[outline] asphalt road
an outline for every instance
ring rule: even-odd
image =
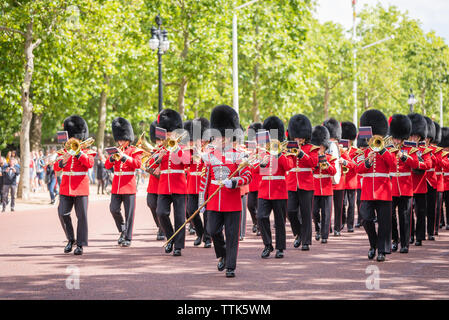
[[[161,300],[198,299],[277,299],[286,300],[309,299],[449,299],[449,232],[443,229],[435,242],[425,241],[423,247],[411,246],[409,255],[396,253],[387,256],[387,262],[379,263],[367,260],[368,242],[365,232],[359,228],[352,234],[343,231],[341,238],[331,236],[327,245],[314,241],[309,252],[294,249],[291,228],[287,226],[288,235],[285,259],[261,259],[260,254],[263,248],[261,238],[251,233],[251,224],[248,219],[246,238],[240,244],[235,278],[228,279],[223,272],[217,272],[214,250],[193,246],[194,235],[187,235],[186,246],[180,258],[165,254],[161,241],[156,241],[156,228],[144,196],[138,196],[133,239],[131,248],[122,248],[117,245],[118,233],[109,210],[109,202],[104,200],[92,201],[89,205],[89,245],[82,256],[62,253],[66,242],[58,219],[56,206],[41,208],[36,204],[36,209],[0,214],[0,299],[144,299]],[[76,221],[74,213],[71,218]]]

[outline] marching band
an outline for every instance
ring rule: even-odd
[[[218,271],[226,270],[226,277],[235,277],[239,241],[243,239],[241,228],[246,226],[246,208],[250,213],[254,232],[261,236],[261,258],[267,259],[276,248],[275,258],[283,259],[286,248],[286,223],[288,219],[294,238],[293,247],[305,251],[310,250],[314,225],[316,241],[326,244],[333,229],[334,236],[340,236],[346,224],[349,234],[362,225],[367,235],[369,244],[368,257],[382,263],[391,252],[408,253],[411,244],[422,246],[425,240],[433,241],[449,217],[443,215],[443,206],[449,204],[449,128],[442,128],[429,118],[415,113],[407,115],[396,114],[388,119],[381,111],[372,109],[361,115],[359,131],[352,122],[340,123],[332,118],[313,128],[308,116],[299,113],[290,118],[286,131],[284,123],[278,116],[270,116],[262,123],[252,123],[246,131],[247,139],[244,144],[239,116],[234,109],[226,105],[219,105],[212,110],[210,119],[200,118],[183,122],[180,113],[170,109],[163,109],[149,127],[150,144],[146,141],[143,134],[133,147],[134,133],[129,121],[120,117],[113,120],[111,125],[116,147],[107,148],[108,156],[105,167],[114,170],[110,209],[119,233],[118,244],[123,247],[131,246],[136,200],[136,187],[135,170],[142,169],[150,174],[147,192],[147,203],[157,227],[157,240],[166,240],[165,251],[179,257],[185,246],[185,225],[191,221],[197,234],[193,246],[214,247]],[[62,177],[58,215],[68,242],[63,251],[68,254],[76,243],[75,255],[81,255],[88,244],[87,214],[89,190],[88,169],[93,166],[95,154],[88,148],[92,143],[86,121],[78,116],[70,116],[63,123],[68,138],[54,165],[55,171],[62,171]],[[77,219],[77,231],[75,236],[70,213],[74,206]],[[273,242],[270,221],[271,211],[274,216],[275,246]],[[120,211],[123,203],[124,217]]]

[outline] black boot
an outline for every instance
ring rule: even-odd
[[[270,244],[271,245],[266,245],[261,255],[262,258],[268,258],[270,254],[274,249],[272,245]]]
[[[379,253],[377,257],[377,261],[380,262],[384,262],[385,260],[385,254],[383,253]]]
[[[117,242],[118,242],[118,245],[121,245],[125,240],[125,231],[122,231],[119,238]]]
[[[398,243],[395,241],[392,242],[391,251],[393,252],[397,252],[398,248]]]
[[[81,255],[83,254],[83,250],[82,246],[80,246],[78,245],[76,249],[74,251],[74,255]]]
[[[376,255],[376,249],[374,248],[370,248],[369,253],[368,251],[368,256],[369,260],[375,259],[374,258]]]
[[[225,268],[225,257],[220,257],[218,262],[217,267],[218,271],[223,271]]]
[[[284,254],[282,249],[279,249],[276,251],[275,258],[279,259],[284,258]]]
[[[167,253],[167,254],[172,252],[173,250],[173,241],[171,241],[166,245],[165,249],[165,253]]]
[[[193,242],[194,246],[197,246],[201,244],[202,238],[201,236],[198,236],[194,242],[194,244]]]
[[[75,242],[74,240],[69,240],[67,244],[64,249],[64,253],[70,253],[72,251],[72,247]]]
[[[301,240],[298,234],[296,237],[293,246],[294,244],[294,248],[299,248],[299,247],[301,244]]]
[[[226,271],[226,277],[229,278],[235,277],[235,273],[234,269],[229,269],[229,267]]]

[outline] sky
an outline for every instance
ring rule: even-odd
[[[410,17],[421,21],[423,29],[427,32],[434,30],[438,36],[442,36],[449,45],[449,0],[361,0],[357,0],[357,10],[360,11],[365,4],[376,5],[379,1],[383,6],[393,5],[397,6],[402,12],[408,11]],[[316,16],[321,22],[332,21],[340,23],[347,29],[352,28],[353,21],[352,14],[352,0],[317,0],[318,6]]]

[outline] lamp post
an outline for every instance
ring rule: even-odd
[[[239,113],[239,105],[238,82],[238,48],[237,39],[238,41],[237,32],[237,11],[252,4],[260,0],[253,0],[235,8],[233,15],[233,23],[232,21],[233,29],[232,39],[233,47],[233,106],[237,113]]]
[[[160,29],[163,21],[159,14],[155,17],[155,21],[159,28],[153,26],[151,29],[151,33],[152,37],[149,42],[149,46],[153,51],[158,50],[157,55],[158,53],[158,89],[159,93],[158,98],[158,111],[160,112],[163,108],[163,95],[162,72],[162,56],[165,52],[169,50],[170,42],[167,37],[167,31],[164,29]]]
[[[357,93],[358,87],[357,78],[358,74],[357,69],[357,51],[356,26],[356,8],[357,0],[352,0],[353,14],[353,72],[354,77],[353,82],[353,91],[354,107],[353,118],[353,122],[358,128],[358,122]],[[360,49],[364,50],[377,45],[395,38],[394,34],[387,37],[365,46]]]
[[[413,113],[414,111],[414,105],[418,102],[413,93],[413,89],[411,87],[410,92],[408,102],[410,109],[410,113]]]

